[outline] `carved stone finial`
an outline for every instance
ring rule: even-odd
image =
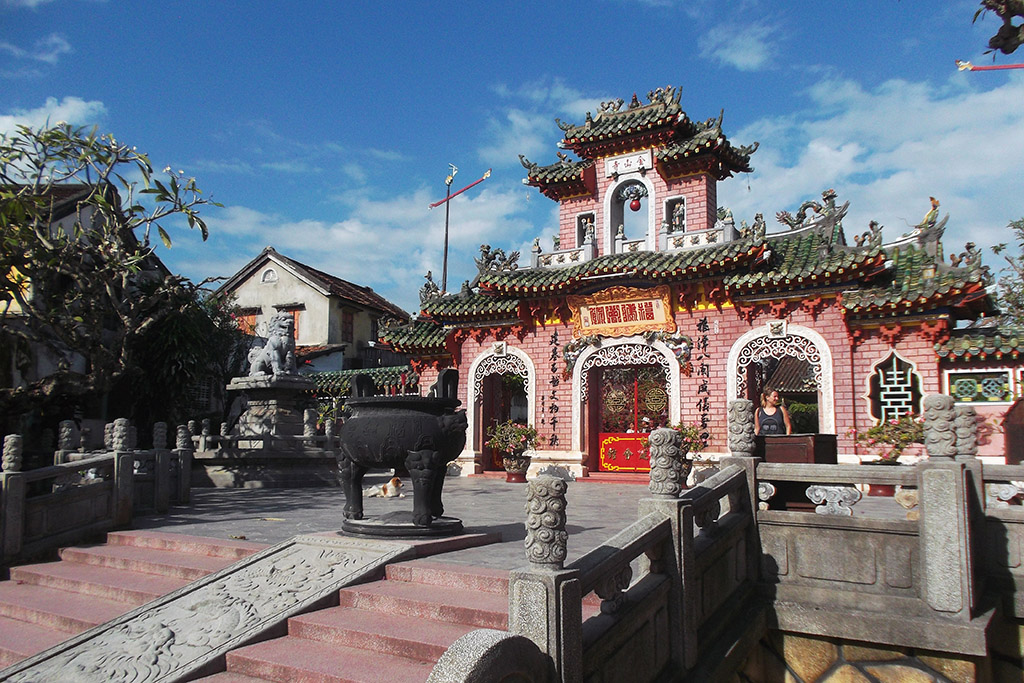
[[[167,433],[168,427],[166,422],[155,422],[153,426],[153,448],[159,450],[164,450],[167,446]]]
[[[566,508],[567,483],[561,479],[543,474],[528,483],[527,501],[525,508],[527,513],[525,546],[527,558],[533,567],[554,570],[562,570],[567,553]]]
[[[74,438],[75,424],[73,420],[62,420],[59,424],[58,449],[68,451],[74,450],[75,446]]]
[[[129,425],[128,430],[128,438],[127,445],[129,450],[136,450],[138,441],[137,438],[137,429],[134,425]]]
[[[104,430],[103,441],[105,450],[109,451],[114,450],[113,441],[113,432],[114,426],[113,422],[108,422],[104,424]]]
[[[303,411],[303,436],[308,438],[316,436],[317,429],[316,425],[317,421],[317,410],[310,408]]]
[[[23,460],[23,440],[21,435],[15,434],[11,434],[4,437],[2,460],[2,469],[6,472],[16,472],[21,471]]]
[[[978,430],[976,409],[972,406],[962,405],[955,407],[955,417],[954,422],[956,437],[957,457],[967,459],[976,457],[978,450]]]
[[[201,422],[201,436],[207,437],[211,435],[211,422],[209,418],[204,418]]]
[[[955,416],[954,399],[950,396],[939,394],[929,394],[924,401],[924,444],[929,458],[953,458],[957,453],[956,433],[954,424]]]
[[[188,431],[190,435],[194,435],[198,434],[197,429],[197,421],[193,419],[188,421],[187,424]]]
[[[753,402],[747,399],[739,399],[728,402],[728,411],[729,447],[734,457],[752,457],[754,450],[754,407]]]
[[[221,437],[225,437],[229,435],[229,428],[227,422],[221,422],[219,426],[219,434]]]
[[[685,482],[685,474],[681,459],[686,456],[680,451],[681,436],[676,430],[665,428],[658,428],[651,433],[648,440],[650,456],[650,476],[649,489],[654,496],[666,498],[677,498],[683,489]]]
[[[118,418],[113,422],[112,445],[113,450],[118,451],[124,451],[129,450],[129,420],[126,418]]]
[[[191,432],[187,425],[178,425],[176,429],[176,436],[175,447],[179,450],[192,450]]]

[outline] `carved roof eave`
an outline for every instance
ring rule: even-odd
[[[552,183],[543,181],[535,180],[531,178],[524,181],[526,185],[538,188],[543,195],[555,201],[561,201],[567,199],[583,196],[589,196],[593,194],[593,190],[588,185],[582,177],[566,182],[562,182]]]
[[[936,291],[928,296],[922,296],[912,300],[903,299],[881,303],[872,302],[867,305],[844,307],[844,313],[851,320],[864,318],[891,317],[909,314],[923,314],[956,309],[966,310],[976,313],[997,311],[996,307],[983,282],[970,282],[961,287],[955,287],[945,291]]]
[[[644,130],[618,136],[597,136],[594,140],[580,141],[560,141],[559,147],[573,151],[579,157],[592,160],[664,145],[678,139],[678,131],[670,126],[656,130]]]
[[[744,165],[731,163],[712,151],[706,151],[672,161],[657,160],[656,167],[662,178],[668,181],[704,173],[710,174],[718,181],[731,177],[736,172],[750,172],[754,169],[748,165]]]
[[[849,267],[840,267],[834,272],[812,273],[786,278],[777,282],[766,282],[762,281],[727,284],[722,285],[731,296],[739,297],[752,296],[762,293],[789,293],[798,291],[817,290],[823,287],[842,287],[855,281],[866,282],[884,271],[885,254],[877,254]]]
[[[570,293],[587,286],[586,282],[596,277],[611,277],[634,278],[651,282],[671,282],[684,278],[702,278],[721,274],[744,264],[756,261],[764,253],[765,244],[757,244],[720,262],[701,263],[671,270],[653,272],[635,266],[613,267],[600,267],[592,271],[582,270],[568,279],[543,285],[528,285],[522,286],[503,284],[496,284],[480,281],[481,290],[507,296],[517,296],[521,298],[543,298]]]

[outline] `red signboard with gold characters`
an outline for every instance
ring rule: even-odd
[[[599,470],[603,471],[626,472],[645,472],[650,470],[650,462],[647,444],[649,434],[643,433],[601,433]]]
[[[572,316],[574,338],[595,335],[611,337],[628,336],[647,331],[675,332],[677,328],[672,312],[670,288],[666,285],[647,289],[620,287],[612,287],[589,296],[573,296],[567,297]]]

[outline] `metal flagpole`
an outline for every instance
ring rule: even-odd
[[[428,208],[432,209],[444,203],[446,208],[445,217],[445,224],[442,277],[441,290],[442,294],[446,292],[447,271],[449,232],[450,200],[487,179],[492,172],[489,168],[481,178],[461,189],[453,193],[450,190],[454,177],[458,173],[458,169],[454,164],[449,164],[451,172],[446,178],[445,182],[446,186],[446,195],[445,199],[430,204]]]

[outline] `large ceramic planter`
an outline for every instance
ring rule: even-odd
[[[531,463],[531,457],[521,453],[513,453],[511,454],[505,454],[502,459],[502,464],[506,472],[506,482],[511,483],[526,483],[526,473]]]

